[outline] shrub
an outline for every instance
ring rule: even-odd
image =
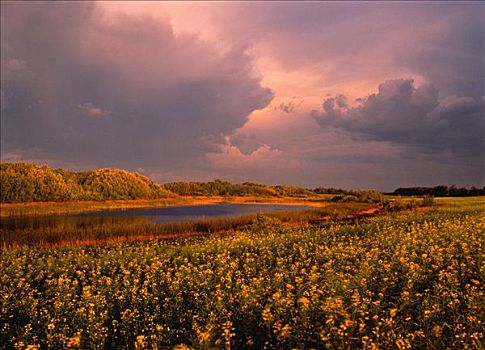
[[[23,163],[3,163],[0,168],[0,182],[1,186],[0,199],[2,203],[84,200],[148,199],[165,198],[174,195],[148,178],[139,174],[115,169],[101,169],[89,172],[71,172],[61,169],[53,169],[44,165],[40,166]]]
[[[376,203],[381,203],[385,202],[385,198],[380,192],[373,190],[367,190],[363,191],[350,191],[349,194],[345,194],[334,196],[330,201],[339,202],[353,202]]]
[[[432,195],[425,195],[422,200],[422,204],[426,206],[433,205],[434,203],[434,196]]]

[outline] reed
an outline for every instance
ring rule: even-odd
[[[257,214],[229,217],[169,223],[153,223],[143,217],[125,217],[121,216],[109,218],[94,217],[90,218],[62,217],[34,217],[29,219],[21,218],[0,218],[0,245],[4,247],[20,246],[24,245],[33,246],[49,246],[91,244],[133,239],[140,240],[173,238],[178,236],[184,237],[188,234],[205,234],[240,229],[248,225],[256,218]],[[333,218],[342,218],[350,215],[355,215],[369,207],[369,204],[361,203],[334,203],[324,207],[298,211],[288,211],[265,214],[286,224],[293,223],[316,223]]]

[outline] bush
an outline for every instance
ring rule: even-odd
[[[339,202],[353,202],[376,203],[381,203],[385,202],[385,197],[380,192],[373,190],[367,190],[363,191],[349,191],[349,194],[338,195],[333,197],[330,201]]]
[[[281,226],[281,221],[282,220],[259,213],[255,219],[252,222],[250,226],[250,232],[261,234],[267,232],[273,231],[280,228]]]
[[[150,199],[168,197],[168,192],[160,185],[156,184],[148,178],[138,174],[116,169],[100,169],[89,174],[82,186],[90,192],[98,199],[104,200],[111,199]]]
[[[0,166],[0,182],[1,186],[0,197],[0,202],[20,202],[43,201],[57,201],[70,200],[72,197],[69,187],[62,175],[58,174],[46,166],[38,166],[22,163],[11,164],[7,163]]]
[[[89,172],[71,172],[61,169],[53,169],[44,165],[40,166],[23,163],[3,163],[0,168],[0,182],[1,186],[0,199],[2,203],[54,201],[87,200],[147,199],[164,198],[174,195],[148,178],[139,174],[115,169],[101,169]]]
[[[422,204],[426,206],[429,206],[434,204],[434,196],[432,195],[425,195],[422,200]]]

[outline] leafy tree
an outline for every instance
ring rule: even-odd
[[[0,201],[4,203],[23,202],[52,201],[87,200],[143,199],[163,198],[175,195],[145,176],[138,174],[116,169],[103,169],[87,172],[71,172],[61,169],[53,169],[46,166],[40,166],[23,163],[2,163],[0,169],[0,182],[1,186]]]
[[[427,196],[431,195],[437,197],[444,197],[449,196],[453,197],[476,196],[481,196],[485,195],[485,186],[481,189],[474,187],[469,188],[471,189],[463,188],[465,187],[458,188],[454,185],[449,186],[443,185],[432,187],[414,187],[400,188],[396,189],[393,193],[394,195],[409,196]]]

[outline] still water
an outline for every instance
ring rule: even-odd
[[[124,223],[128,224],[136,222],[167,223],[182,222],[222,217],[234,217],[263,212],[264,213],[283,211],[291,211],[306,210],[310,208],[306,206],[295,206],[275,204],[225,204],[199,205],[133,209],[90,212],[73,215],[55,215],[36,217],[27,217],[1,218],[1,226],[2,230],[12,231],[31,229],[47,229],[58,228],[66,226],[87,227],[93,225],[119,223]]]

